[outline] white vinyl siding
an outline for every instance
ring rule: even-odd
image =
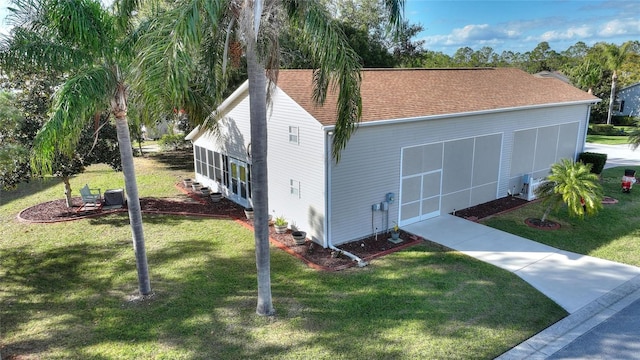
[[[278,90],[274,93],[273,108],[268,119],[268,146],[269,206],[273,215],[284,215],[292,227],[307,232],[307,236],[314,241],[324,245],[325,195],[324,133],[319,123],[282,92]],[[291,136],[295,133],[298,137],[296,142],[291,142]],[[304,141],[299,137],[304,133]]]
[[[500,158],[498,163],[489,163],[492,168],[485,171],[475,167],[473,158],[463,157],[460,168],[460,179],[455,178],[455,164],[450,166],[449,175],[443,174],[443,187],[450,186],[450,193],[442,201],[450,204],[467,203],[478,203],[505,196],[510,188],[511,162],[515,132],[519,130],[558,125],[566,134],[566,138],[559,136],[556,141],[565,154],[570,152],[574,155],[582,148],[577,146],[584,137],[588,107],[583,105],[534,109],[468,116],[456,118],[437,119],[375,126],[361,126],[352,137],[342,154],[340,163],[331,165],[331,237],[334,245],[368,236],[376,230],[383,231],[387,226],[387,214],[383,211],[372,212],[371,205],[383,201],[386,193],[391,192],[399,195],[401,184],[401,149],[425,144],[461,140],[461,148],[466,139],[475,139],[481,162],[487,162],[481,157],[485,150]],[[389,208],[389,224],[399,220],[399,206],[402,199],[398,198]],[[480,138],[492,134],[501,137],[501,148],[497,149],[493,140]],[[499,173],[497,182],[487,182],[491,173]],[[434,206],[433,202],[422,202],[426,209]],[[438,163],[437,159],[427,157],[425,161]],[[443,205],[441,212],[452,211]],[[489,146],[484,150],[480,149],[485,145],[484,139]],[[576,131],[568,130],[577,125]],[[457,186],[446,185],[448,181]],[[442,165],[447,170],[447,163]]]

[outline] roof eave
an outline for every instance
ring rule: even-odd
[[[534,105],[514,107],[494,109],[475,111],[454,113],[442,114],[405,118],[378,120],[374,120],[358,123],[358,127],[365,127],[414,122],[429,120],[435,120],[452,118],[457,117],[473,116],[498,113],[535,109],[552,107],[578,105],[592,105],[602,101],[601,99],[592,99],[590,100],[584,100],[568,102],[540,104]],[[323,127],[325,131],[333,131],[336,125],[328,125]]]

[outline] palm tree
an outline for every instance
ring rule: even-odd
[[[624,63],[629,53],[632,49],[632,42],[626,42],[619,47],[612,44],[604,44],[600,45],[603,49],[606,59],[606,65],[612,72],[612,80],[607,120],[607,124],[611,123],[613,107],[615,100],[616,91],[618,75],[618,71]]]
[[[580,162],[574,162],[568,159],[561,159],[561,161],[552,165],[551,169],[551,173],[547,178],[535,191],[537,197],[542,198],[542,203],[547,206],[541,221],[545,222],[547,217],[552,209],[557,209],[562,205],[566,204],[570,216],[575,216],[583,218],[585,214],[590,215],[594,215],[602,206],[601,202],[603,194],[602,189],[597,174],[591,173],[591,164],[584,164]]]
[[[217,95],[216,89],[223,87],[230,43],[236,51],[240,44],[247,62],[250,107],[251,147],[254,220],[258,290],[257,315],[270,315],[274,313],[271,292],[269,243],[268,238],[267,135],[267,106],[272,84],[276,82],[280,56],[279,35],[282,29],[289,27],[295,35],[300,45],[316,66],[314,73],[314,100],[319,104],[324,103],[329,87],[337,91],[337,121],[334,134],[333,155],[336,161],[361,117],[360,80],[360,65],[356,54],[349,46],[342,32],[319,1],[269,0],[185,0],[184,4],[149,23],[149,31],[141,43],[145,45],[138,52],[140,73],[162,75],[157,77],[156,93],[145,93],[145,103],[153,105],[170,93],[175,103],[183,104],[195,94],[189,84],[199,83],[193,79],[196,69],[205,69],[207,80],[199,82],[204,91],[199,94]],[[384,0],[392,26],[397,29],[401,23],[401,13],[404,6],[404,0]]]
[[[15,7],[11,8],[10,20],[15,27],[10,36],[4,40],[0,54],[0,61],[3,69],[30,69],[43,72],[56,71],[66,76],[66,80],[60,86],[52,102],[49,119],[36,136],[32,154],[33,167],[46,172],[51,172],[56,152],[71,154],[79,140],[82,130],[87,123],[93,121],[93,116],[106,110],[112,115],[115,121],[128,201],[128,209],[136,261],[140,295],[147,295],[151,293],[140,205],[127,117],[129,88],[127,83],[132,55],[131,42],[122,35],[128,32],[129,24],[124,20],[127,16],[117,16],[105,10],[97,0],[11,0]]]
[[[578,86],[582,88],[587,88],[589,94],[593,94],[593,88],[601,81],[603,72],[601,67],[595,62],[590,61],[592,60],[587,60],[587,61],[576,67],[572,69],[573,76]]]

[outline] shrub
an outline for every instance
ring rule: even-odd
[[[613,117],[612,118],[612,122],[614,125],[621,126],[635,126],[638,120],[638,118],[630,116],[615,116]]]
[[[590,133],[594,135],[618,135],[619,133],[614,127],[614,125],[606,124],[593,124],[590,129]]]
[[[595,174],[600,174],[604,168],[607,158],[607,154],[599,153],[588,152],[584,152],[579,154],[578,161],[583,163],[592,165],[591,172]]]
[[[176,134],[174,135],[164,134],[158,143],[165,150],[176,150],[187,146],[187,142],[184,138],[184,134]]]

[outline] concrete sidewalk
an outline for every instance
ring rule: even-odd
[[[521,359],[545,359],[562,349],[579,337],[605,321],[630,304],[640,298],[640,268],[564,251],[454,216],[447,214],[404,227],[404,230],[514,273],[553,300],[568,311],[570,315],[503,354],[498,359],[502,360]]]
[[[445,214],[434,218],[403,227],[404,230],[514,273],[560,305],[571,314],[634,278],[640,274],[640,268],[561,250],[451,215]]]

